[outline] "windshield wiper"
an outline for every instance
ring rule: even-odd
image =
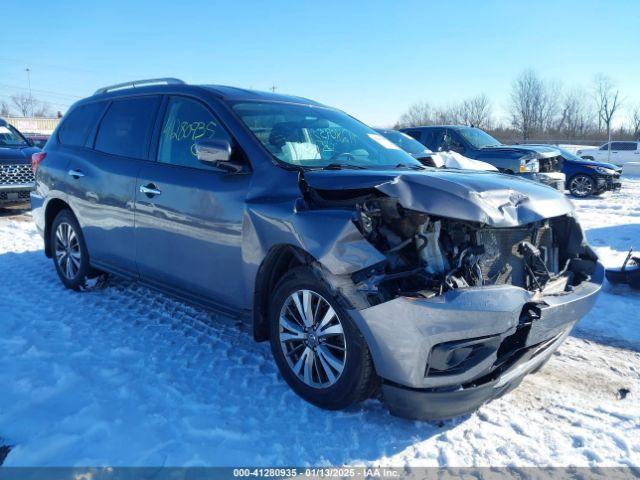
[[[416,170],[421,170],[425,168],[421,165],[413,165],[409,166],[409,165],[403,163],[399,163],[393,168],[397,169],[404,168]]]
[[[367,168],[361,165],[352,164],[334,163],[327,164],[329,165],[318,167],[324,170],[332,170],[353,169],[365,169]]]

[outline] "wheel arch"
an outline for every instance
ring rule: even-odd
[[[286,272],[297,266],[310,265],[316,261],[309,253],[300,248],[290,244],[281,244],[271,247],[261,264],[256,275],[253,299],[252,318],[253,335],[255,340],[259,342],[269,340],[269,335],[268,315],[271,296],[278,282]]]
[[[60,211],[67,209],[75,216],[70,206],[64,200],[57,198],[52,198],[47,204],[44,217],[45,221],[44,224],[44,239],[45,255],[50,258],[52,257],[52,251],[50,242],[51,230],[51,226],[54,220]]]

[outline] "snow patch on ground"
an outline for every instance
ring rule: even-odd
[[[232,465],[314,465],[457,466],[640,465],[640,293],[606,284],[595,306],[541,372],[527,377],[519,388],[470,415],[442,423],[412,422],[392,417],[376,399],[346,412],[325,412],[295,397],[278,374],[267,344],[254,344],[247,326],[231,318],[216,316],[124,280],[111,280],[103,290],[78,294],[64,289],[56,277],[51,261],[43,256],[42,243],[28,215],[10,216],[0,216],[0,272],[4,281],[0,294],[0,436],[13,447],[4,465],[84,466],[89,465],[165,466]],[[629,245],[640,238],[640,180],[625,180],[623,190],[600,198],[576,201],[578,214],[589,238],[606,265],[619,265]]]

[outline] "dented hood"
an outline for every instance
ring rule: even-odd
[[[305,171],[304,178],[309,187],[319,190],[349,190],[374,189],[392,198],[397,198],[400,204],[405,208],[448,218],[478,222],[497,227],[509,227],[521,225],[547,218],[555,217],[572,212],[573,207],[563,194],[542,184],[508,175],[488,172],[427,170],[410,171],[402,170],[331,170],[329,171]]]

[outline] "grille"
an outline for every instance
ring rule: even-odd
[[[0,192],[0,201],[4,201],[3,202],[11,200],[11,201],[15,201],[30,200],[30,192],[22,190],[17,192]]]
[[[477,244],[484,246],[485,253],[479,257],[479,263],[485,283],[489,285],[498,284],[510,284],[525,287],[525,270],[522,257],[517,253],[518,244],[523,241],[529,241],[540,249],[550,271],[556,271],[552,241],[552,233],[550,227],[544,227],[537,230],[536,237],[532,239],[533,229],[527,228],[483,229],[476,233]]]
[[[545,158],[539,160],[539,172],[544,173],[557,172],[562,171],[563,159],[560,155],[555,157]]]
[[[19,165],[0,165],[0,185],[12,185],[33,183],[35,180],[30,164],[23,164]]]

